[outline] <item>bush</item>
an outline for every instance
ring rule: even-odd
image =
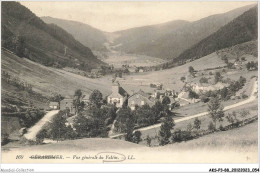
[[[168,117],[165,117],[162,124],[161,125],[159,133],[159,145],[163,146],[170,143],[169,139],[171,136],[171,131],[173,128],[175,124],[174,123],[171,117],[170,116],[166,116]]]
[[[210,98],[204,95],[201,95],[200,100],[201,98],[201,101],[205,103],[209,102]]]
[[[190,131],[185,131],[185,130],[183,131],[179,129],[173,133],[172,136],[172,141],[175,142],[180,142],[189,140],[193,139],[193,137]]]
[[[248,117],[246,116],[249,115],[251,113],[247,110],[241,110],[243,111],[239,113],[242,118]]]
[[[195,92],[191,90],[190,89],[188,96],[190,99],[198,99],[199,97],[199,95]]]
[[[179,79],[183,82],[187,79],[184,77],[182,77]]]
[[[215,126],[213,122],[211,121],[208,126],[208,130],[213,131],[215,131]]]
[[[38,144],[42,144],[44,140],[44,139],[47,135],[47,130],[45,129],[43,129],[39,131],[36,136],[36,143]]]
[[[198,130],[200,129],[201,121],[197,118],[195,118],[194,123],[194,128]]]
[[[132,142],[137,143],[137,144],[142,141],[141,136],[142,135],[140,131],[135,131],[133,135]]]
[[[149,135],[147,135],[146,139],[145,137],[146,142],[149,147],[151,146],[151,139]]]
[[[203,77],[198,81],[201,83],[208,83],[208,78],[204,77]]]
[[[221,123],[219,127],[219,128],[221,131],[225,131],[225,129]]]
[[[242,98],[244,99],[248,98],[248,95],[244,94],[242,94]]]

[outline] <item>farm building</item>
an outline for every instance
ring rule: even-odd
[[[90,95],[86,94],[82,96],[81,101],[82,101],[86,104],[90,103],[89,102],[89,96]]]
[[[122,88],[118,82],[115,82],[112,86],[112,94],[107,97],[107,103],[112,104],[113,104],[117,107],[122,107],[125,102],[127,101],[128,93]]]
[[[50,102],[49,104],[49,108],[56,110],[59,109],[59,102]]]
[[[64,110],[69,109],[71,114],[75,114],[75,108],[73,104],[73,98],[69,96],[66,96],[60,103],[60,110]]]
[[[148,104],[151,108],[154,104],[154,101],[152,100],[150,95],[141,90],[139,90],[139,91],[135,93],[128,98],[128,106],[132,109],[130,110],[135,110],[135,107],[138,106],[142,106],[146,104]]]

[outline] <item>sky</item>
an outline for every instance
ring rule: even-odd
[[[112,32],[141,26],[157,24],[175,20],[180,20],[195,21],[214,14],[224,13],[236,8],[256,3],[255,1],[225,2],[179,2],[167,1],[163,2],[147,1],[139,2],[135,1],[129,2],[111,2],[107,1],[103,2],[89,2],[85,1],[72,2],[58,1],[54,2],[46,1],[41,2],[37,1],[32,2],[24,1],[20,3],[28,8],[39,17],[46,16],[63,19],[76,21],[88,24],[103,31]]]

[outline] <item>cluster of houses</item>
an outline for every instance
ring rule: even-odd
[[[112,93],[108,96],[107,97],[107,104],[113,104],[117,107],[120,108],[125,104],[126,104],[132,109],[130,110],[135,110],[136,106],[142,106],[146,104],[147,104],[151,107],[155,104],[156,100],[162,100],[164,96],[169,96],[171,103],[175,102],[176,101],[173,96],[175,92],[171,91],[157,90],[152,94],[145,93],[144,91],[140,90],[130,95],[125,91],[123,87],[122,88],[118,82],[114,82],[112,86]],[[75,108],[73,103],[74,99],[73,97],[66,96],[60,103],[56,102],[50,102],[49,107],[52,109],[69,110],[71,114],[75,114]],[[89,95],[83,95],[81,99],[85,104],[89,104]]]

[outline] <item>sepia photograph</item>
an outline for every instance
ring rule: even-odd
[[[255,164],[259,163],[258,148],[258,1],[252,1],[148,1],[36,1],[1,1],[1,163],[6,164],[24,163],[28,164],[47,163],[101,164],[105,163],[124,164],[217,164]],[[246,171],[259,172],[258,167]]]

